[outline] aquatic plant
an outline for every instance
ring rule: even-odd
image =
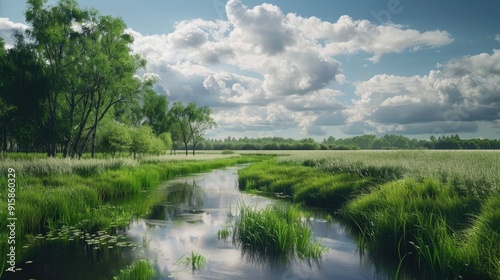
[[[192,251],[190,256],[188,257],[183,256],[176,261],[176,265],[178,263],[182,263],[186,265],[187,266],[191,266],[191,267],[193,271],[198,270],[202,268],[206,265],[206,258],[200,254],[196,253],[197,252]]]
[[[312,231],[303,216],[303,213],[296,206],[284,206],[276,204],[269,205],[263,209],[258,210],[242,203],[239,208],[239,218],[235,223],[233,227],[233,240],[246,250],[270,256],[275,255],[282,259],[286,259],[292,255],[296,254],[301,258],[319,258],[326,249],[320,242],[313,239]]]
[[[221,229],[217,232],[217,236],[219,240],[222,239],[228,239],[231,234],[231,232],[230,228],[226,227],[225,227]]]
[[[149,280],[156,279],[157,274],[155,270],[148,261],[142,259],[135,262],[124,270],[121,270],[119,275],[112,278],[115,280]]]

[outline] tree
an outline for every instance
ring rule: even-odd
[[[161,139],[164,145],[166,150],[168,150],[172,149],[173,145],[173,141],[170,132],[163,132],[157,137],[160,139]]]
[[[191,141],[193,145],[193,155],[195,155],[195,150],[196,146],[203,138],[204,133],[208,130],[213,128],[217,125],[211,116],[211,109],[206,106],[198,108],[195,102],[190,102],[186,107],[179,101],[174,103],[168,114],[172,123],[171,126],[172,137],[175,141],[176,138],[180,139],[185,148],[186,156],[188,155],[188,145]]]
[[[81,24],[87,14],[78,8],[75,0],[61,0],[57,6],[44,8],[45,0],[28,0],[25,15],[27,23],[32,25],[27,32],[34,44],[41,58],[46,62],[48,69],[48,77],[52,86],[46,97],[48,109],[48,121],[46,129],[48,134],[47,151],[48,156],[52,157],[56,155],[57,138],[57,124],[59,99],[60,95],[67,87],[67,78],[68,68],[73,64],[77,63],[70,55],[74,39],[75,32],[73,28],[74,24]]]
[[[1,137],[2,150],[6,151],[8,137],[15,142],[19,148],[24,148],[25,151],[35,148],[35,142],[41,142],[43,133],[42,121],[45,117],[43,99],[49,88],[45,73],[45,67],[29,44],[25,42],[24,38],[21,33],[16,33],[16,45],[0,56],[0,101],[0,117],[2,130]]]
[[[146,126],[141,126],[132,128],[130,133],[132,140],[130,147],[130,151],[133,155],[134,159],[136,158],[136,154],[141,153],[150,153],[153,148],[154,142],[153,140],[154,136],[151,127],[144,125]]]
[[[215,122],[211,116],[212,110],[207,106],[196,108],[196,103],[192,102],[185,108],[191,116],[189,124],[189,129],[192,139],[193,148],[192,152],[194,157],[196,145],[200,142],[199,141],[203,140],[203,136],[205,132],[217,126]]]
[[[116,153],[124,152],[129,150],[132,140],[129,129],[123,125],[113,121],[110,121],[103,124],[100,128],[100,146],[103,152],[109,153],[114,157]]]
[[[28,0],[28,8],[25,14],[27,22],[33,26],[28,33],[39,55],[47,64],[51,89],[47,95],[47,102],[49,114],[47,129],[49,135],[48,156],[55,156],[58,129],[63,136],[64,156],[81,156],[88,143],[91,142],[91,156],[95,155],[97,130],[99,123],[111,110],[114,105],[135,98],[139,93],[152,85],[149,81],[141,81],[134,77],[137,70],[145,65],[145,61],[136,55],[131,55],[129,46],[133,41],[132,36],[125,33],[126,26],[122,19],[100,15],[96,10],[81,10],[75,0],[60,0],[56,6],[45,7],[46,0]],[[58,119],[62,114],[66,117]]]
[[[190,130],[190,126],[191,118],[193,118],[193,114],[190,114],[185,106],[180,101],[176,101],[173,105],[168,114],[170,119],[175,123],[170,127],[174,128],[171,130],[172,134],[177,136],[180,141],[184,144],[185,148],[186,156],[188,155],[188,145],[191,140],[192,135]]]
[[[167,118],[168,102],[166,96],[162,95],[158,95],[151,89],[147,89],[144,94],[144,105],[142,110],[145,118],[146,119],[145,123],[152,127],[153,131],[156,135],[160,135],[162,133],[167,131]]]

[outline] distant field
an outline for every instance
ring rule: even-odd
[[[475,150],[377,150],[336,151],[258,151],[258,153],[263,153],[280,155],[277,160],[279,162],[287,161],[296,162],[302,162],[307,161],[322,169],[334,169],[356,171],[362,172],[362,169],[370,167],[377,168],[390,168],[397,171],[401,176],[419,178],[432,177],[444,181],[456,179],[469,180],[499,185],[500,183],[500,150],[479,151]],[[240,151],[241,154],[250,153],[256,153],[248,151]]]

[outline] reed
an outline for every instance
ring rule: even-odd
[[[182,263],[187,266],[190,266],[193,272],[196,270],[199,270],[203,268],[206,264],[206,258],[200,254],[193,251],[192,251],[190,256],[187,257],[183,256],[176,261],[176,265],[178,263]]]
[[[157,275],[155,270],[148,261],[142,259],[135,262],[124,270],[121,270],[119,275],[112,278],[115,280],[149,280],[156,279]]]
[[[366,151],[295,152],[272,161],[256,164],[240,171],[240,188],[247,191],[270,192],[292,194],[295,202],[337,209],[339,219],[356,237],[361,250],[366,250],[376,263],[387,260],[395,260],[394,274],[389,273],[390,277],[408,274],[412,277],[430,279],[498,279],[500,264],[500,211],[500,168],[498,151]]]
[[[291,206],[284,206],[273,204],[263,209],[258,210],[242,203],[239,207],[239,218],[235,223],[233,227],[233,241],[245,247],[244,249],[251,252],[266,256],[276,256],[283,260],[287,260],[291,256],[296,255],[302,258],[320,258],[326,248],[321,245],[320,242],[313,239],[312,231],[304,218],[303,214],[297,207]]]

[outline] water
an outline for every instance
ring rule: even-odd
[[[134,259],[145,258],[154,264],[162,279],[316,279],[380,279],[373,265],[360,257],[356,245],[340,224],[325,222],[325,213],[317,212],[312,215],[311,224],[315,236],[329,249],[318,262],[296,259],[286,264],[244,253],[241,249],[230,240],[219,240],[217,236],[218,231],[228,226],[232,222],[231,214],[236,214],[238,203],[244,203],[260,208],[272,202],[271,198],[240,193],[237,184],[237,171],[241,166],[172,180],[148,195],[155,195],[163,198],[161,202],[154,205],[146,216],[132,223],[126,231],[114,235],[127,242],[122,248],[111,242],[94,251],[95,245],[88,245],[83,241],[44,241],[30,249],[29,259],[34,263],[20,265],[24,269],[17,274],[15,279],[110,279]],[[196,272],[178,260],[183,257],[189,256],[192,251],[206,257],[206,266]],[[107,248],[110,243],[112,248]]]

